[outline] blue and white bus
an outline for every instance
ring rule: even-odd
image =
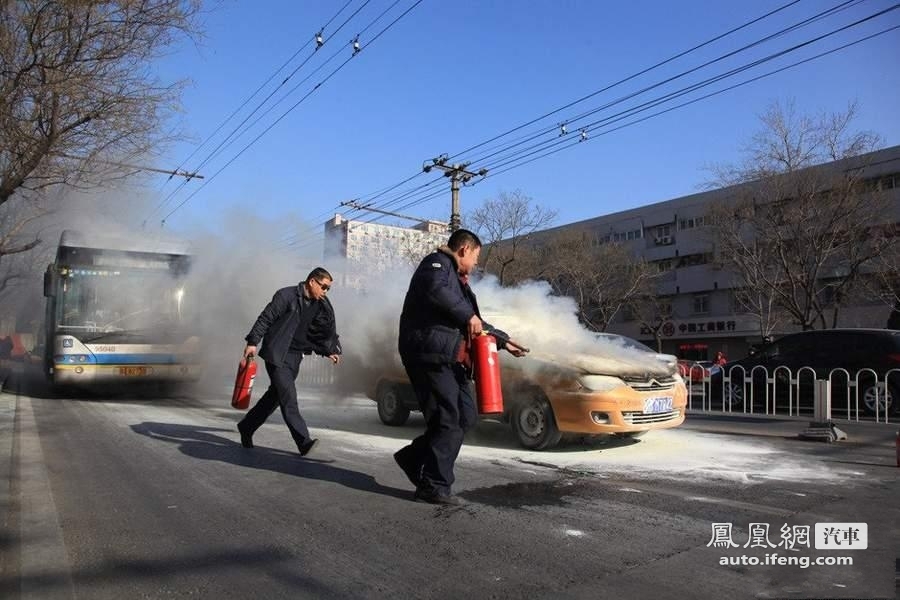
[[[67,229],[61,236],[54,263],[48,266],[44,279],[44,294],[47,298],[46,315],[45,367],[53,383],[64,385],[98,385],[129,381],[182,382],[197,380],[201,372],[199,338],[191,330],[186,311],[186,279],[192,260],[186,244],[148,239],[85,235]]]

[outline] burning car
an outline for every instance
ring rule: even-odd
[[[502,415],[491,415],[510,424],[519,443],[527,449],[542,450],[554,447],[564,434],[594,435],[611,434],[628,437],[638,437],[652,430],[676,427],[684,421],[687,398],[686,386],[678,371],[676,357],[657,353],[640,343],[627,337],[604,333],[593,334],[588,343],[569,344],[570,351],[561,353],[535,347],[525,359],[502,356],[501,374],[504,408]],[[387,425],[405,425],[411,411],[419,409],[414,392],[401,368],[380,376],[368,394],[377,404],[379,418]]]

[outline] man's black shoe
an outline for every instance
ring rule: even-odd
[[[418,502],[423,502],[431,504],[458,506],[465,503],[461,498],[451,495],[444,495],[433,492],[425,492],[417,489],[414,495],[414,500]]]
[[[403,471],[411,483],[417,487],[420,485],[420,479],[421,467],[417,467],[412,464],[412,454],[411,456],[412,449],[410,446],[406,446],[393,454],[394,460]]]
[[[251,449],[255,447],[254,446],[252,440],[252,434],[245,433],[239,423],[237,427],[240,434],[241,441],[241,445],[245,448]]]
[[[307,456],[316,446],[318,442],[318,438],[313,438],[303,444],[299,448],[299,452],[301,456]]]

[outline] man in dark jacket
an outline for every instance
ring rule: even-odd
[[[306,456],[319,441],[311,437],[306,424],[299,411],[295,382],[303,355],[314,353],[330,358],[335,365],[340,362],[341,349],[332,306],[326,296],[334,280],[326,269],[318,267],[310,272],[306,280],[296,286],[282,288],[275,293],[271,301],[262,311],[246,338],[247,345],[244,350],[244,359],[254,356],[262,339],[263,345],[259,355],[264,361],[271,382],[267,391],[237,425],[244,448],[253,448],[252,437],[254,433],[279,406],[285,421],[301,456]]]
[[[465,432],[475,424],[477,413],[470,389],[467,343],[474,336],[494,328],[481,320],[475,296],[468,284],[468,277],[477,264],[482,243],[474,233],[461,229],[451,235],[447,244],[423,259],[412,278],[404,303],[400,320],[398,347],[401,358],[426,421],[426,432],[394,455],[395,460],[416,487],[415,498],[425,502],[443,504],[458,504],[459,500],[450,493],[454,480],[453,466],[461,448]],[[496,329],[498,346],[517,356],[522,356],[525,350],[508,341],[508,336]]]

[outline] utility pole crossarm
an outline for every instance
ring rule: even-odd
[[[460,183],[464,184],[476,177],[483,177],[487,174],[488,170],[483,168],[476,172],[468,171],[469,163],[463,163],[447,165],[448,156],[445,154],[430,160],[432,164],[425,163],[422,170],[427,173],[436,168],[444,172],[444,176],[450,178],[451,182],[451,206],[450,229],[451,232],[458,230],[461,224],[459,196]]]
[[[176,169],[170,170],[118,162],[102,160],[94,158],[90,159],[102,164],[138,170],[167,174],[171,177],[177,176],[184,177],[188,179],[204,179],[204,176],[194,172],[190,172]],[[87,158],[61,153],[53,153],[57,156],[70,159],[79,160],[88,160]]]

